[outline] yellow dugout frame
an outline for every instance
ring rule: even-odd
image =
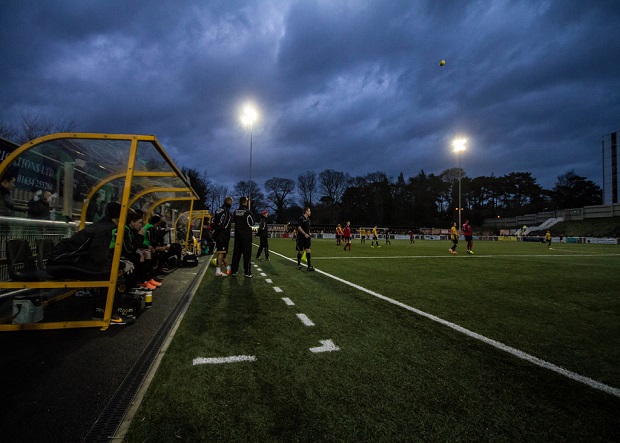
[[[207,219],[207,223],[210,223],[212,216],[209,210],[200,210],[194,211],[190,210],[180,214],[176,221],[180,220],[184,223],[186,230],[186,235],[184,241],[185,241],[186,249],[189,239],[189,234],[191,227],[195,221],[200,220],[200,227],[199,229],[200,233],[199,237],[202,238],[203,229],[205,228],[205,219]],[[175,237],[176,241],[180,240],[176,237],[176,232],[175,233]]]
[[[147,221],[155,209],[166,202],[188,201],[192,213],[194,201],[199,199],[188,180],[174,163],[155,136],[147,135],[74,133],[58,133],[35,139],[20,146],[10,153],[0,165],[0,178],[9,170],[17,174],[18,186],[35,184],[39,189],[54,188],[59,192],[65,213],[75,214],[74,206],[80,203],[75,198],[76,181],[82,187],[88,187],[80,212],[78,228],[83,229],[87,221],[88,207],[96,197],[110,194],[110,201],[119,201],[121,208],[109,279],[96,281],[74,280],[23,281],[0,281],[0,289],[67,289],[65,296],[71,296],[80,288],[107,288],[105,310],[102,320],[75,320],[19,324],[0,324],[0,331],[55,329],[99,327],[103,330],[107,329],[110,323],[118,277],[127,210],[149,197],[141,206]],[[12,226],[19,226],[19,217],[15,217]],[[108,191],[102,192],[105,187]]]

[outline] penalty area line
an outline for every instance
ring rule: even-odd
[[[590,387],[620,398],[620,389],[605,384],[585,376],[576,373],[534,356],[495,340],[494,340],[436,316],[425,312],[383,295],[316,268],[316,272],[375,297],[412,312],[457,331],[516,357],[529,362],[535,365],[549,370]],[[297,262],[293,259],[274,251],[269,251],[292,262]]]

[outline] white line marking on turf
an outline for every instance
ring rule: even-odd
[[[314,326],[315,324],[304,314],[299,313],[297,316],[304,324],[306,326]]]
[[[255,264],[255,266],[257,271],[260,272],[262,271],[262,269],[257,267]]]
[[[212,358],[195,358],[193,361],[193,365],[206,364],[216,364],[231,363],[247,361],[256,361],[256,356],[237,355],[239,356],[222,357]]]
[[[505,352],[538,366],[552,371],[593,388],[602,391],[620,398],[620,389],[605,384],[585,376],[578,374],[507,345],[479,334],[453,323],[405,304],[333,275],[320,270],[316,268],[316,272],[326,276],[361,291],[412,312],[448,327]],[[269,251],[274,254],[278,255],[296,264],[296,260],[274,251]],[[296,314],[299,316],[305,314]]]
[[[295,305],[293,301],[289,298],[285,298],[287,297],[281,299],[285,302],[285,304],[289,306],[293,306]]]
[[[274,291],[280,293],[284,291],[279,287],[274,287],[274,289],[273,287]]]
[[[259,274],[263,277],[266,277],[267,274],[262,272]]]
[[[319,340],[322,345],[321,347],[316,347],[310,348],[310,351],[314,353],[327,352],[339,351],[340,349],[339,347],[334,344],[332,340]]]
[[[266,281],[265,279],[266,283],[270,284],[274,282],[270,279],[266,279]]]
[[[566,258],[589,257],[606,257],[619,256],[620,254],[616,253],[604,253],[590,254],[586,253],[578,254],[564,254],[550,253],[519,255],[506,255],[484,254],[479,254],[469,255],[464,253],[460,255],[472,258],[508,258],[512,259],[519,258],[544,257],[561,257]],[[349,256],[334,256],[312,257],[313,261],[320,260],[367,260],[371,259],[374,260],[408,259],[423,259],[434,258],[455,259],[454,255],[450,254],[444,255],[427,255],[405,256],[359,256],[355,257]],[[295,261],[294,260],[289,258],[289,260]]]

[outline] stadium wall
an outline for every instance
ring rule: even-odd
[[[571,221],[598,218],[620,217],[620,203],[616,204],[606,205],[587,206],[582,208],[577,208],[543,212],[535,214],[530,214],[522,216],[503,218],[489,218],[484,220],[483,227],[496,229],[507,228],[520,228],[525,225],[530,226],[538,225],[551,218],[561,218],[565,221]]]

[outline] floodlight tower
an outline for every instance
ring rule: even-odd
[[[466,145],[467,139],[463,138],[452,140],[453,152],[457,153],[458,157],[458,187],[459,185],[458,194],[458,225],[460,230],[462,226],[462,218],[461,187],[462,172],[461,165],[461,153],[466,150]]]
[[[252,181],[252,160],[253,128],[253,124],[257,119],[258,115],[255,109],[250,105],[245,105],[241,119],[241,120],[244,125],[249,125],[250,129],[250,152],[249,175],[249,180],[248,203],[248,210],[251,210],[251,203]]]

